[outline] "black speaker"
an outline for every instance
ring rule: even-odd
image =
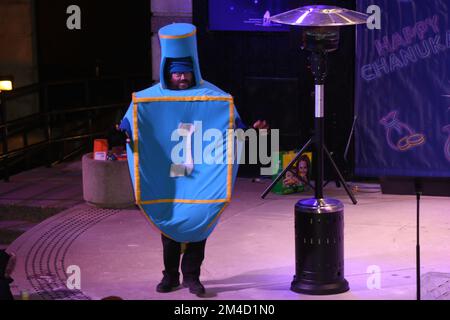
[[[381,189],[383,194],[404,195],[414,195],[418,191],[422,192],[423,195],[430,196],[435,196],[450,197],[450,178],[436,178],[414,177],[380,177],[380,183]],[[417,189],[419,185],[420,190]]]

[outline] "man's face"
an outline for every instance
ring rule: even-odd
[[[171,74],[169,86],[171,90],[185,90],[193,86],[194,77],[192,72],[176,72]]]

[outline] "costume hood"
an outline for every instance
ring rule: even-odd
[[[165,89],[169,88],[166,82],[167,70],[167,63],[170,59],[187,58],[191,58],[193,65],[195,80],[195,84],[193,88],[199,87],[203,82],[201,75],[198,57],[196,32],[196,28],[194,25],[185,23],[173,23],[175,24],[167,25],[159,30],[159,35],[161,47],[161,57],[160,78],[161,86]]]

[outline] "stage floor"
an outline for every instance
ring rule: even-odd
[[[344,294],[325,296],[312,296],[293,293],[289,289],[295,269],[294,232],[294,205],[298,199],[312,197],[312,192],[285,196],[270,194],[264,201],[259,197],[269,182],[255,183],[248,179],[238,179],[232,203],[224,213],[217,227],[208,240],[201,278],[208,292],[203,299],[190,294],[185,287],[167,294],[156,293],[155,287],[162,278],[162,247],[159,234],[138,210],[115,210],[99,209],[83,204],[75,206],[45,221],[18,238],[7,250],[17,255],[17,263],[13,276],[12,290],[19,299],[22,292],[27,292],[31,299],[101,299],[108,296],[118,296],[124,299],[168,299],[173,300],[212,299],[301,300],[324,299],[350,300],[355,299],[416,299],[416,200],[414,196],[383,195],[379,192],[356,193],[359,204],[353,205],[343,189],[331,184],[324,189],[326,197],[340,199],[345,205],[345,276],[350,285],[350,291]],[[421,243],[423,290],[424,298],[449,299],[450,278],[446,278],[450,272],[450,198],[422,197]],[[80,267],[81,290],[68,290],[67,280],[73,270],[71,266]],[[380,288],[368,288],[374,276],[367,271],[379,269]],[[438,290],[436,281],[441,281]]]

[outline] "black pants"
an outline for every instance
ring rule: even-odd
[[[199,279],[200,275],[200,268],[204,258],[206,239],[200,242],[188,243],[181,263],[181,268],[184,280]],[[165,273],[172,277],[179,277],[179,268],[181,256],[181,243],[175,241],[162,235],[163,252],[164,260]]]

